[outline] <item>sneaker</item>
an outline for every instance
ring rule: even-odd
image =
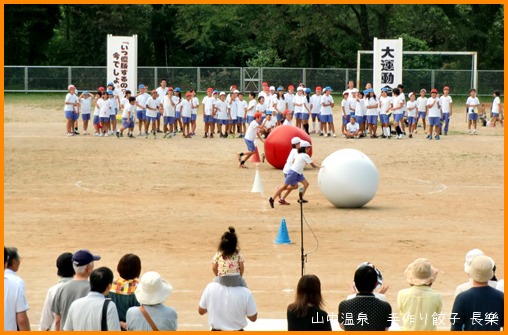
[[[468,134],[471,135],[473,135],[473,131],[471,130],[469,130]]]
[[[428,140],[432,140],[432,136],[430,135],[428,135],[427,138]]]
[[[104,133],[100,133],[98,136],[100,137],[104,137],[106,135]]]
[[[117,139],[118,138],[120,138],[120,133],[118,129],[116,132]]]
[[[402,132],[402,135],[406,136],[406,132]]]
[[[278,201],[280,205],[290,205],[290,203],[286,202],[285,199],[279,199],[279,201]]]
[[[413,135],[411,134],[409,134],[409,138],[413,138]]]
[[[82,134],[84,135],[88,135],[89,134],[88,131],[86,131]]]
[[[330,134],[325,134],[324,137],[328,137],[329,135]]]
[[[148,137],[148,133],[145,133],[145,139],[149,138]]]
[[[324,136],[324,134],[322,133],[320,133],[319,136]]]
[[[440,136],[438,135],[436,135],[435,138],[436,140],[440,140]]]
[[[300,203],[308,203],[308,200],[303,199],[301,200],[297,201]]]
[[[447,132],[444,132],[444,135],[447,136]]]
[[[92,135],[95,136],[99,136],[99,134],[100,133],[96,132]]]
[[[138,133],[138,136],[142,136],[142,132],[140,130]]]
[[[214,134],[212,132],[210,135],[210,138],[214,138]]]
[[[476,128],[473,132],[474,135],[478,135]]]
[[[67,136],[70,137],[70,136],[74,136],[74,133],[67,133]]]
[[[157,133],[164,133],[160,130],[157,130]]]
[[[274,200],[271,196],[269,199],[269,203],[272,209],[273,207],[274,209]]]
[[[203,137],[203,138],[207,138],[209,136],[205,133]]]
[[[153,138],[156,139],[157,137],[156,138],[156,133],[154,131],[153,136]]]
[[[335,139],[337,137],[335,133],[334,132],[333,136]]]
[[[109,137],[109,133],[105,133],[104,135],[105,137]]]

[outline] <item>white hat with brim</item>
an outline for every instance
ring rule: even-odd
[[[309,147],[311,147],[311,144],[307,141],[301,141],[300,143],[300,147],[304,148]]]
[[[154,305],[162,303],[168,298],[173,289],[171,285],[162,279],[159,273],[151,271],[152,272],[147,272],[141,277],[140,282],[137,287],[135,293],[136,298],[141,304],[146,305]]]
[[[484,255],[484,253],[482,250],[478,249],[472,249],[466,254],[465,259],[464,267],[464,271],[469,274],[469,269],[473,260],[475,257]]]
[[[493,277],[493,273],[494,261],[490,257],[483,255],[479,255],[473,259],[469,268],[469,274],[472,279],[477,282],[481,283],[485,283],[489,281]]]
[[[291,140],[291,144],[295,145],[301,143],[302,140],[298,137],[293,137]]]
[[[404,273],[408,282],[412,285],[431,285],[435,280],[439,271],[431,265],[430,261],[424,258],[418,258],[408,265]]]

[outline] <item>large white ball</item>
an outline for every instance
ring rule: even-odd
[[[363,206],[369,202],[375,195],[378,187],[379,179],[379,174],[376,167],[369,157],[357,150],[353,149],[343,149],[335,152],[326,157],[322,163],[322,167],[319,172],[318,177],[318,184],[321,191],[331,204],[340,208],[358,208]]]

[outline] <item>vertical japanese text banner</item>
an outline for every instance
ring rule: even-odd
[[[124,94],[126,90],[131,90],[134,95],[137,90],[137,35],[129,36],[114,36],[108,33],[107,38],[107,82],[115,82],[115,86],[119,87]]]
[[[395,88],[398,84],[402,84],[402,74],[403,68],[402,64],[403,58],[403,38],[395,39],[380,39],[374,38],[373,63],[373,88],[378,96],[382,88],[385,87]]]

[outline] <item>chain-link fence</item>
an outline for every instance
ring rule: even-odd
[[[334,90],[341,91],[347,87],[348,80],[356,80],[357,69],[343,68],[327,69],[305,68],[251,68],[229,67],[138,67],[138,82],[143,83],[151,88],[157,88],[161,79],[167,79],[169,84],[173,86],[178,86],[183,90],[195,89],[202,92],[211,87],[220,90],[228,90],[231,85],[236,84],[242,91],[259,91],[262,83],[266,81],[271,85],[286,87],[291,84],[295,86],[302,82],[313,90],[317,86],[331,86]],[[72,83],[81,90],[94,90],[100,86],[105,86],[105,79],[107,74],[106,67],[22,66],[4,66],[4,92],[65,92],[67,86]],[[406,92],[417,91],[421,89],[441,88],[448,85],[454,95],[467,95],[473,83],[472,71],[468,70],[412,69],[405,69],[403,73],[403,80]],[[478,70],[478,92],[482,95],[490,95],[496,88],[504,95],[504,70]],[[372,69],[362,69],[360,75],[360,86],[372,81]]]

